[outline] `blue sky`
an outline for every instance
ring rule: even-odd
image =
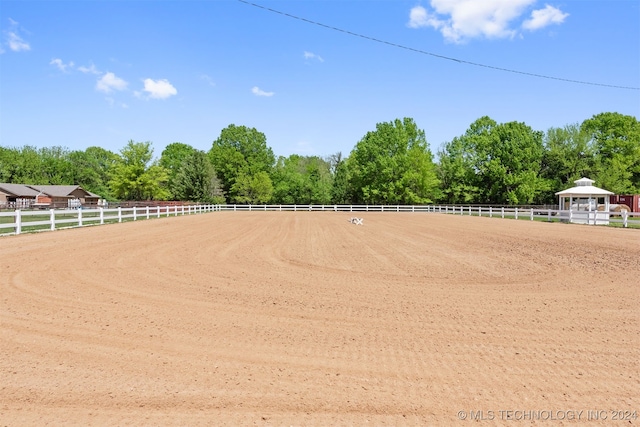
[[[471,123],[486,114],[498,122],[519,121],[541,131],[582,121],[606,110],[640,117],[640,3],[636,0],[480,0],[366,1],[253,0],[254,4],[325,25],[321,26],[235,0],[131,1],[60,1],[0,0],[0,145],[7,147],[60,145],[76,151],[95,145],[117,152],[129,141],[152,141],[156,157],[171,142],[182,142],[207,151],[222,129],[231,124],[253,127],[265,134],[276,155],[327,155],[340,151],[347,156],[359,140],[378,123],[411,116],[424,131],[434,155],[443,143],[465,132]],[[623,89],[534,77],[438,58],[428,53],[485,65],[547,76],[637,89]],[[329,26],[412,49],[407,49],[325,28]]]

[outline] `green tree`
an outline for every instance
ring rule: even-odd
[[[268,174],[262,170],[252,175],[242,174],[238,176],[231,190],[236,195],[234,199],[239,203],[258,204],[266,203],[272,198],[273,188],[272,182]]]
[[[546,203],[553,203],[557,201],[555,193],[573,186],[574,181],[583,177],[589,177],[593,175],[596,162],[596,153],[588,135],[582,131],[579,124],[571,124],[561,128],[552,128],[547,131],[544,140],[544,150],[543,154],[541,176],[548,180],[550,189],[543,198]]]
[[[478,185],[479,181],[476,172],[475,165],[474,152],[469,139],[464,137],[457,137],[445,144],[439,152],[439,157],[438,174],[441,181],[442,195],[442,200],[447,203],[458,204],[472,203],[480,198],[481,190]]]
[[[246,194],[241,195],[238,191],[242,188],[246,189],[250,187],[246,182],[254,182],[253,177],[262,172],[266,173],[254,181],[263,183],[265,174],[270,183],[264,187],[273,187],[269,176],[275,162],[275,157],[271,148],[267,146],[265,135],[254,128],[250,128],[243,126],[236,126],[232,124],[222,130],[219,138],[213,142],[209,155],[217,175],[221,182],[223,190],[227,196],[228,200],[236,202],[246,199]],[[236,182],[242,177],[242,183],[236,186]]]
[[[15,158],[15,164],[10,168],[11,182],[15,183],[32,184],[48,184],[42,169],[42,159],[36,147],[26,145],[17,151]]]
[[[153,160],[153,150],[150,142],[135,142],[131,140],[120,152],[120,157],[113,170],[112,178],[109,183],[114,196],[119,199],[130,200],[165,200],[169,194],[165,186],[168,180],[168,174],[166,170]]]
[[[18,148],[0,147],[0,182],[5,183],[17,183],[18,167],[20,153]]]
[[[596,175],[590,178],[595,180],[597,185],[616,193],[621,194],[640,193],[640,123],[636,117],[612,112],[608,112],[595,115],[591,118],[584,121],[580,129],[590,137],[597,155]]]
[[[424,132],[416,127],[413,119],[405,118],[401,120],[397,119],[393,122],[376,124],[376,130],[366,134],[353,150],[347,162],[351,187],[353,192],[354,202],[372,204],[409,204],[430,203],[439,196],[439,183],[430,151],[427,144]]]
[[[38,153],[40,157],[41,166],[40,164],[41,183],[55,185],[73,185],[73,167],[69,157],[70,151],[63,147],[58,146],[41,148]]]
[[[280,156],[273,172],[273,199],[274,203],[291,204],[328,204],[331,200],[331,194],[332,178],[328,161],[316,156],[302,156],[294,154],[286,158]]]
[[[74,151],[70,153],[69,157],[72,164],[73,183],[80,185],[85,189],[91,192],[95,193],[108,200],[115,200],[112,194],[109,186],[110,174],[118,161],[119,157],[117,154],[99,147],[88,147],[85,151]]]
[[[181,167],[184,160],[197,150],[189,145],[178,142],[168,144],[162,152],[160,157],[159,164],[167,170],[168,174],[168,187],[171,191],[174,187],[174,181],[178,172]],[[177,200],[181,200],[176,194],[172,192],[171,197]],[[181,199],[184,200],[190,200],[188,199]]]
[[[502,204],[530,204],[541,199],[549,187],[549,183],[540,174],[542,164],[543,148],[542,133],[532,129],[524,123],[514,122],[499,124],[485,116],[473,123],[464,135],[446,145],[441,156],[441,173],[446,176],[447,187],[443,192],[455,202],[468,202]]]
[[[341,158],[336,164],[331,190],[331,202],[335,204],[351,204],[352,202],[351,189],[349,183],[349,172],[347,162],[346,160]]]
[[[213,166],[205,152],[198,150],[192,150],[182,161],[171,184],[170,190],[176,199],[209,203],[224,203],[224,197],[220,183],[216,176]]]

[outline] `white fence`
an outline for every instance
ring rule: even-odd
[[[0,235],[7,234],[20,234],[24,232],[54,230],[63,228],[80,227],[90,225],[98,225],[155,218],[196,214],[211,212],[219,210],[217,205],[188,205],[184,206],[154,206],[123,208],[119,207],[110,209],[103,208],[91,209],[61,209],[39,210],[18,210],[6,212],[0,212]]]
[[[338,212],[397,212],[434,213],[501,218],[521,219],[554,222],[569,222],[596,225],[616,225],[624,227],[640,227],[640,213],[623,212],[579,211],[562,211],[550,209],[437,205],[227,205],[218,205],[153,206],[125,208],[115,208],[48,210],[18,210],[0,213],[0,234],[20,234],[24,232],[50,230],[91,225],[165,217],[196,214],[219,211],[247,212],[251,211]]]
[[[551,209],[504,207],[463,206],[443,205],[217,205],[217,210],[224,211],[295,211],[299,212],[310,211],[359,212],[412,212],[435,213],[517,219],[524,219],[553,222],[567,222],[597,225],[618,224],[623,227],[635,226],[640,227],[640,213],[625,212],[579,211],[563,211]]]

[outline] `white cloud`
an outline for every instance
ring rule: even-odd
[[[324,59],[320,56],[313,53],[312,52],[304,51],[303,55],[304,59],[311,60],[316,60],[320,62],[324,62]]]
[[[430,0],[431,11],[421,6],[417,6],[411,9],[407,27],[414,28],[431,27],[441,32],[446,41],[457,43],[461,43],[473,38],[513,38],[518,32],[513,26],[514,21],[517,21],[536,0]],[[561,14],[559,10],[552,8]]]
[[[77,69],[82,72],[86,74],[93,74],[98,75],[102,73],[98,70],[97,69],[94,64],[91,64],[89,67],[81,66],[80,65]]]
[[[5,37],[4,44],[9,47],[9,49],[15,52],[25,51],[29,51],[31,48],[30,44],[21,37],[19,33],[21,29],[18,22],[13,20],[14,19],[9,18],[10,28],[4,31]],[[2,54],[4,51],[2,49]]]
[[[274,92],[266,92],[260,89],[259,87],[255,86],[252,89],[252,93],[258,96],[270,97],[274,95]]]
[[[165,99],[169,97],[177,94],[177,90],[169,81],[165,79],[155,80],[148,78],[144,80],[144,91],[148,93],[150,98],[157,99]]]
[[[128,83],[111,72],[107,72],[97,81],[96,88],[97,90],[105,93],[109,93],[115,90],[123,90],[127,88]]]
[[[50,65],[55,65],[60,71],[65,72],[67,71],[67,68],[73,68],[74,66],[73,60],[72,62],[71,60],[68,64],[64,64],[62,60],[58,58],[55,58],[50,61]]]
[[[209,76],[205,74],[204,74],[200,76],[202,80],[205,80],[211,87],[215,87],[216,85],[213,79]]]
[[[568,13],[564,13],[560,10],[547,4],[544,9],[540,9],[532,11],[530,19],[524,21],[522,26],[524,29],[534,31],[552,24],[561,24],[569,15]]]
[[[13,32],[8,32],[7,44],[11,50],[16,52],[23,51],[27,51],[31,49],[29,43],[25,41],[17,34]]]

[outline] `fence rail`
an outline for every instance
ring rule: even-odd
[[[627,212],[577,211],[563,211],[551,209],[440,205],[235,205],[226,204],[222,205],[184,205],[154,206],[83,209],[18,210],[0,213],[0,235],[19,234],[24,232],[54,230],[64,228],[78,227],[173,216],[178,216],[220,211],[249,212],[268,211],[319,212],[393,212],[434,213],[486,217],[521,219],[554,222],[569,222],[593,225],[609,225],[640,228],[640,213]]]
[[[554,222],[568,222],[595,225],[616,225],[624,227],[640,227],[640,213],[626,212],[580,211],[564,211],[546,208],[529,208],[509,207],[442,205],[233,205],[227,204],[225,205],[217,205],[217,210],[224,211],[292,211],[301,212],[308,211],[361,212],[414,212],[452,214],[461,215],[532,220]]]
[[[90,225],[98,225],[155,218],[196,214],[211,212],[218,209],[216,205],[175,205],[171,206],[152,206],[123,208],[71,209],[27,210],[18,210],[6,212],[0,212],[0,235],[15,234],[20,234],[24,232],[55,230],[57,229],[79,227]]]

